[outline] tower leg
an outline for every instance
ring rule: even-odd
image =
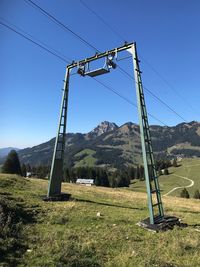
[[[66,131],[66,127],[68,99],[69,83],[70,69],[68,68],[67,67],[64,83],[63,95],[62,100],[60,114],[58,130],[56,138],[55,143],[52,161],[48,189],[47,198],[56,197],[60,195],[61,195],[61,186],[63,178],[63,170],[64,158]]]
[[[136,89],[137,101],[139,117],[140,130],[142,149],[143,160],[145,177],[147,193],[148,204],[149,212],[149,219],[151,225],[163,219],[164,217],[163,207],[162,204],[160,190],[155,164],[153,152],[149,126],[146,108],[144,96],[140,69],[139,64],[139,60],[137,56],[136,43],[134,43],[130,52],[131,52],[133,59],[134,75],[136,83]],[[156,200],[154,204],[152,196],[155,192]]]

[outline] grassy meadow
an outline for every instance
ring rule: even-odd
[[[90,149],[85,149],[75,155],[75,158],[77,161],[75,165],[76,168],[84,166],[88,166],[91,167],[95,166],[97,159],[94,157],[93,156],[96,152],[94,150]],[[80,159],[80,157],[82,157],[83,155],[83,158]]]
[[[188,191],[191,197],[193,197],[195,190],[198,189],[200,190],[200,159],[183,159],[182,161],[178,163],[180,167],[171,167],[167,170],[169,170],[169,175],[162,175],[159,177],[159,181],[162,194],[163,195],[167,194],[167,193],[175,187],[182,187],[186,186],[190,184],[190,181],[177,176],[181,176],[186,177],[193,180],[194,182],[194,186],[187,188]],[[129,189],[139,192],[146,192],[145,181],[143,181],[133,180],[131,185]],[[180,196],[180,193],[182,189],[177,189],[170,194],[170,196]]]
[[[46,194],[47,186],[47,181],[38,179],[26,179],[13,175],[6,175],[0,174],[1,231],[0,232],[0,266],[31,266],[35,267],[54,266],[75,266],[79,267],[102,266],[118,267],[129,266],[146,266],[171,267],[175,266],[184,267],[188,266],[195,267],[199,266],[200,258],[200,200],[175,198],[168,196],[163,198],[166,214],[178,216],[183,222],[188,224],[188,228],[180,228],[176,227],[171,231],[156,233],[148,231],[136,225],[138,221],[147,217],[146,194],[142,192],[136,192],[123,189],[115,189],[99,187],[89,187],[73,184],[64,183],[61,191],[73,194],[70,202],[44,202],[41,197]],[[99,211],[100,216],[96,216]]]

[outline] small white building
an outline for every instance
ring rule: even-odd
[[[177,157],[177,162],[181,162],[182,161],[182,157],[178,156]]]
[[[32,173],[31,172],[27,172],[26,174],[26,178],[30,178],[32,175]]]
[[[165,171],[165,169],[161,169],[161,174],[164,175]]]
[[[82,184],[80,185],[90,186],[94,185],[94,179],[83,179],[79,178],[76,180],[76,184]]]

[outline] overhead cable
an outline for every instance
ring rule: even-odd
[[[19,35],[29,41],[46,51],[51,54],[58,58],[66,63],[68,63],[69,65],[70,61],[68,60],[67,60],[61,56],[56,53],[51,51],[51,50],[47,48],[43,45],[40,44],[31,38],[18,31],[9,25],[1,21],[0,20],[0,24],[5,27]]]
[[[168,88],[180,98],[182,99],[182,101],[186,103],[190,108],[191,109],[196,113],[197,111],[199,114],[199,111],[194,108],[178,91],[176,89],[163,75],[159,73],[159,71],[155,69],[156,68],[151,65],[153,64],[150,64],[147,60],[142,57],[141,57],[144,63],[159,77],[168,87]]]
[[[37,9],[42,13],[49,18],[55,23],[60,26],[65,30],[66,30],[72,34],[77,38],[87,45],[87,46],[91,48],[97,52],[100,52],[97,48],[92,45],[83,38],[68,27],[56,18],[51,14],[35,3],[33,1],[29,0],[23,0],[32,6],[33,7]]]
[[[137,108],[137,105],[132,102],[127,98],[122,95],[111,87],[107,85],[99,80],[93,77],[92,77],[94,80],[110,91],[114,92],[113,93],[117,95],[131,105]],[[155,116],[150,113],[148,113],[148,115],[165,126],[168,127],[166,124],[159,119],[155,117]]]
[[[149,94],[155,98],[161,103],[165,106],[171,111],[185,122],[186,122],[188,121],[184,118],[177,112],[171,107],[160,98],[156,95],[150,90],[145,86],[143,85],[144,90],[146,90]],[[121,72],[123,73],[132,80],[134,80],[137,84],[137,82],[134,78],[133,76],[132,76],[122,68],[119,66]]]
[[[12,31],[29,41],[43,49],[49,53],[53,55],[63,61],[67,63],[69,63],[70,62],[55,53],[51,51],[37,42],[33,40],[33,39],[26,36],[5,23],[1,21],[0,20],[0,24]],[[115,94],[119,96],[119,97],[137,108],[137,106],[128,99],[112,88],[106,85],[102,82],[98,80],[93,77],[94,80],[100,84],[105,88],[106,88],[111,91]],[[152,118],[164,125],[167,126],[167,125],[153,115],[149,113],[148,113]],[[26,34],[30,36],[30,34],[26,33]],[[25,33],[24,30],[23,32]]]
[[[118,32],[116,32],[116,31],[109,23],[105,21],[103,17],[101,16],[84,2],[85,1],[81,0],[79,1],[92,13],[108,27],[113,33],[119,37],[124,41],[126,39]],[[186,120],[179,114],[174,110],[167,104],[153,93],[149,89],[144,86],[142,87],[147,90],[149,93],[150,94],[163,104],[180,118],[184,120],[186,123]],[[186,102],[188,102],[173,88],[172,87],[167,80],[162,77],[157,70],[148,63],[146,62],[157,75],[168,85],[168,87],[172,88],[175,93],[176,91],[176,94]],[[121,72],[127,76],[131,77],[131,79],[135,79],[127,73],[123,68],[119,66]],[[194,110],[192,106],[188,103],[187,104]]]
[[[23,0],[26,2],[37,8],[37,9],[45,15],[47,16],[57,24],[68,31],[69,31],[83,42],[98,52],[100,52],[99,50],[77,34],[68,27],[61,22],[56,18],[48,12],[42,8],[38,5],[36,4],[31,0]],[[160,102],[166,106],[177,115],[182,119],[184,119],[176,112],[174,112],[172,108],[171,108],[162,100],[154,94],[152,93],[151,95],[157,98]],[[121,71],[130,77],[133,78],[130,74],[129,74],[121,67],[120,66]],[[146,91],[151,92],[149,89]],[[185,122],[185,119],[184,120]]]
[[[98,17],[99,21],[100,19],[102,23],[103,22],[115,35],[119,37],[119,39],[124,41],[125,43],[126,39],[117,31],[109,24],[100,16],[97,14],[97,12],[92,9],[82,0],[80,0],[81,4],[84,6],[97,17]]]
[[[79,35],[77,34],[68,27],[61,22],[56,18],[48,12],[42,8],[38,5],[36,4],[31,0],[23,0],[35,7],[41,12],[45,15],[47,16],[57,24],[68,31],[69,31],[83,42],[98,52],[100,52],[99,50],[84,39]],[[167,104],[153,93],[150,90],[143,86],[150,94],[163,104],[180,118],[186,121],[186,120],[175,111]],[[133,77],[129,74],[121,67],[120,66],[121,71],[133,79]],[[95,14],[97,15],[96,11]]]

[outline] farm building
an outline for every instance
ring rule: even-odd
[[[94,185],[94,179],[84,179],[78,178],[76,182],[76,184],[80,184],[88,186],[90,186]]]

